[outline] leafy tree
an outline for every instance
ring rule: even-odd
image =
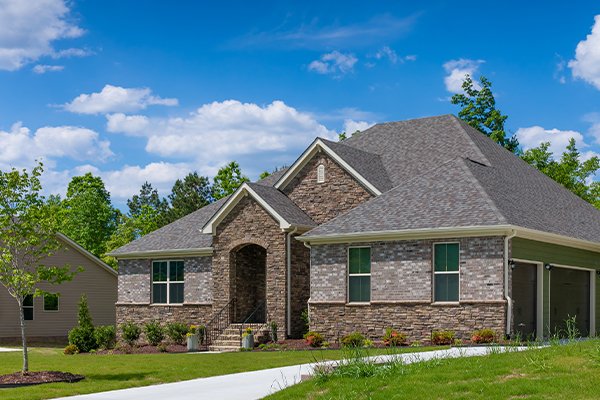
[[[149,182],[145,182],[140,189],[139,195],[135,195],[129,200],[126,201],[129,209],[129,216],[136,217],[140,215],[143,211],[143,207],[146,206],[155,210],[158,215],[166,215],[169,207],[168,203],[165,199],[161,199],[156,189],[152,188],[152,186]]]
[[[267,171],[263,171],[259,176],[260,181],[261,180],[264,179],[272,174]]]
[[[220,169],[213,180],[212,195],[215,200],[218,200],[235,192],[235,190],[245,182],[250,181],[241,171],[238,162],[233,161]]]
[[[576,146],[575,140],[571,138],[566,150],[558,161],[549,150],[550,142],[543,143],[538,147],[525,151],[522,157],[525,161],[567,188],[580,197],[600,208],[600,186],[598,182],[588,183],[590,179],[600,168],[600,159],[596,156],[584,161],[580,161],[580,154]]]
[[[338,141],[342,141],[348,138],[347,137],[347,136],[345,131],[344,131],[338,134]]]
[[[22,371],[25,375],[29,370],[29,364],[25,321],[23,307],[24,299],[29,296],[35,298],[45,293],[40,284],[58,284],[72,279],[76,272],[72,272],[69,266],[46,265],[44,260],[62,247],[56,238],[58,223],[56,216],[40,194],[42,188],[39,178],[43,171],[41,162],[29,172],[13,169],[8,172],[0,172],[0,282],[15,300],[19,310],[19,315],[23,353],[23,362]]]
[[[171,208],[169,212],[169,221],[173,221],[191,213],[203,207],[212,201],[212,196],[209,178],[200,176],[196,171],[185,176],[183,180],[179,179],[174,183],[169,199],[171,204]]]
[[[496,107],[495,99],[491,89],[492,83],[486,78],[482,76],[480,79],[480,89],[477,88],[471,77],[467,75],[462,85],[462,87],[465,93],[456,94],[452,96],[451,103],[461,107],[458,116],[471,126],[477,129],[513,153],[518,153],[519,149],[519,144],[516,136],[508,137],[504,126],[507,116],[502,114]]]
[[[100,177],[95,177],[90,172],[82,176],[73,177],[68,186],[66,197],[63,202],[64,218],[61,231],[93,254],[99,257],[106,253],[106,244],[116,227],[117,211],[111,206],[110,195]]]

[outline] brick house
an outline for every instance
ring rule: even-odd
[[[235,193],[114,251],[113,255],[119,259],[117,322],[157,320],[208,324],[207,328],[221,332],[231,323],[276,321],[281,336],[298,337],[303,330],[301,312],[309,308],[310,329],[324,333],[329,341],[355,330],[377,340],[388,325],[406,332],[412,340],[428,339],[434,329],[450,329],[467,338],[474,329],[491,328],[506,335],[541,336],[561,329],[567,317],[576,315],[577,328],[585,335],[596,333],[600,319],[600,298],[597,294],[600,267],[600,212],[454,116],[443,116],[380,124],[339,143],[317,138],[291,166],[259,182],[243,184]]]

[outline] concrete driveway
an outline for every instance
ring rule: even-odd
[[[219,376],[158,385],[89,394],[62,398],[62,400],[164,400],[168,399],[187,400],[210,399],[259,399],[290,386],[300,382],[303,376],[311,375],[316,365],[336,365],[339,361],[331,361],[317,364],[306,364]],[[435,359],[481,356],[494,352],[520,351],[528,349],[527,347],[498,347],[494,348],[484,347],[467,347],[396,355],[374,356],[368,358],[375,362],[382,363],[398,358],[407,364]]]

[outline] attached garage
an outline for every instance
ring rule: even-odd
[[[550,272],[550,318],[549,325],[551,334],[557,334],[564,336],[567,329],[566,321],[573,318],[577,329],[582,336],[588,336],[590,332],[591,315],[590,314],[592,306],[591,301],[591,279],[595,278],[595,274],[588,270],[560,267],[552,266]]]

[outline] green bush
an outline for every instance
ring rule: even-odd
[[[72,344],[68,344],[64,349],[63,353],[66,355],[73,355],[78,353],[79,352],[77,346],[76,346]]]
[[[78,317],[78,325],[69,331],[68,336],[69,344],[76,346],[79,352],[88,352],[98,348],[94,332],[95,330],[89,310],[87,302],[87,298],[85,294],[83,294],[79,302]]]
[[[144,325],[144,330],[148,343],[153,346],[157,346],[159,344],[164,340],[165,336],[165,329],[157,322],[149,322]]]
[[[455,333],[453,331],[445,330],[442,330],[438,331],[433,331],[432,334],[432,338],[431,340],[433,345],[451,345],[453,342],[455,337]]]
[[[94,334],[98,347],[102,349],[112,349],[116,342],[116,330],[115,326],[111,325],[104,326],[99,326],[95,328],[95,332]]]
[[[304,336],[304,338],[309,345],[310,347],[319,348],[323,344],[324,340],[324,339],[323,335],[317,332],[313,331],[308,331]]]
[[[399,332],[392,328],[386,328],[385,334],[382,339],[385,345],[391,347],[396,347],[406,345],[406,340],[407,338],[406,334]]]
[[[303,335],[304,334],[308,333],[309,329],[309,325],[310,321],[309,320],[309,316],[308,309],[304,309],[301,314],[302,328]]]
[[[170,340],[175,343],[181,345],[185,344],[186,339],[186,335],[188,332],[188,325],[181,323],[170,323],[166,325],[166,333]]]
[[[141,334],[141,329],[136,323],[128,322],[121,325],[120,327],[124,341],[132,347],[139,338]]]
[[[365,343],[365,337],[359,332],[353,332],[343,337],[342,336],[341,342],[342,346],[347,347],[363,347]]]
[[[271,340],[273,343],[277,343],[278,339],[277,333],[278,325],[275,321],[271,321],[269,324],[270,332],[270,336]]]
[[[483,343],[493,343],[496,339],[496,333],[491,329],[481,329],[474,332],[473,333],[471,338],[472,342],[480,344]]]

